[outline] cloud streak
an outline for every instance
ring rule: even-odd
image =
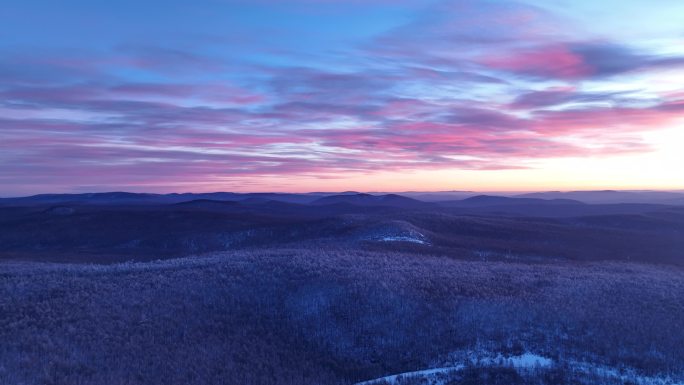
[[[648,86],[664,72],[684,72],[684,54],[636,45],[572,31],[572,23],[542,8],[516,1],[468,1],[459,2],[413,2],[404,5],[412,12],[369,37],[319,52],[301,53],[306,47],[283,42],[282,54],[255,45],[250,53],[242,43],[238,58],[216,48],[216,41],[197,33],[195,47],[179,47],[159,40],[156,45],[137,45],[126,42],[109,47],[86,47],[38,56],[6,48],[0,66],[0,183],[10,192],[13,186],[38,186],[93,185],[109,186],[143,184],[162,186],[193,182],[221,186],[223,182],[262,177],[288,178],[294,176],[329,178],[378,171],[459,169],[464,170],[497,170],[527,168],[544,160],[573,157],[603,158],[654,151],[641,134],[673,126],[684,111],[684,90]],[[366,5],[362,2],[336,0],[330,3],[362,11]],[[394,2],[375,2],[373,8],[395,10]],[[299,0],[296,4],[317,7],[322,5]]]

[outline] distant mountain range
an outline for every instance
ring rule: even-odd
[[[352,194],[331,195],[317,199],[311,204],[320,205],[338,204],[341,203],[350,204],[360,206],[384,206],[406,208],[417,208],[434,206],[433,204],[395,194],[374,195],[362,193]]]
[[[490,258],[564,258],[588,260],[605,259],[643,260],[683,264],[681,251],[684,247],[684,206],[647,203],[592,204],[565,198],[551,199],[479,195],[463,199],[427,202],[396,194],[371,194],[352,192],[337,194],[220,193],[204,194],[141,194],[114,192],[110,193],[63,195],[45,195],[0,200],[0,259],[107,262],[164,258],[209,252],[263,247],[352,248],[368,250],[396,250],[470,258],[484,253]]]
[[[577,200],[567,199],[555,199],[533,198],[523,198],[486,195],[479,195],[461,200],[453,201],[440,202],[440,204],[455,207],[479,207],[492,206],[515,205],[583,205],[584,203]]]
[[[466,191],[444,192],[370,193],[361,193],[352,191],[337,193],[316,192],[308,193],[236,193],[232,192],[156,194],[148,193],[113,192],[73,194],[43,194],[24,197],[0,198],[0,205],[71,204],[94,204],[107,205],[130,204],[172,204],[200,200],[244,202],[252,204],[273,201],[298,204],[326,205],[331,204],[348,204],[360,206],[382,206],[412,208],[429,207],[429,203],[450,207],[466,207],[544,205],[615,204],[621,203],[647,204],[684,205],[684,192],[664,191],[627,191],[603,190],[601,191],[572,191],[566,192],[554,191],[519,194],[494,194],[486,195]]]
[[[578,191],[562,192],[556,191],[531,193],[518,195],[515,197],[524,198],[555,199],[572,199],[588,203],[646,203],[669,204],[684,205],[684,193],[680,192],[660,191],[629,191],[601,190],[599,191]]]

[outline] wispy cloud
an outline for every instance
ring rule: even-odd
[[[25,48],[2,48],[0,67],[0,183],[5,186],[22,185],[63,186],[66,179],[75,185],[129,185],[142,182],[167,186],[178,180],[219,183],[230,178],[305,175],[327,177],[358,171],[459,169],[491,170],[529,167],[530,161],[568,157],[608,157],[654,150],[639,134],[673,125],[684,111],[684,91],[649,87],[649,76],[667,71],[684,71],[684,54],[652,46],[573,30],[572,22],[541,7],[515,1],[415,1],[399,5],[406,8],[387,27],[359,41],[358,35],[329,50],[305,52],[307,47],[282,41],[283,55],[244,40],[234,56],[226,39],[213,40],[190,31],[197,45],[176,45],[168,41],[140,44],[124,41],[112,46],[74,48],[60,52],[28,53]],[[368,2],[334,0],[326,3],[363,11]],[[395,2],[374,1],[373,8],[397,10]],[[322,8],[322,3],[302,0],[292,4]],[[49,45],[48,37],[38,36],[35,44]],[[280,2],[260,1],[262,7]],[[311,33],[317,33],[318,25],[311,25]]]

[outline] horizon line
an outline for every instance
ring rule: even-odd
[[[585,192],[630,192],[634,193],[645,192],[661,192],[684,193],[684,189],[679,188],[669,189],[615,189],[608,188],[604,189],[589,189],[585,190],[579,189],[561,190],[557,189],[541,190],[408,190],[386,191],[360,191],[356,190],[314,191],[297,192],[285,191],[214,191],[194,192],[190,191],[176,192],[142,192],[118,190],[75,192],[53,192],[39,193],[24,195],[14,195],[10,196],[0,195],[0,199],[5,199],[24,198],[47,195],[76,195],[120,193],[127,194],[170,195],[176,194],[177,195],[192,194],[196,195],[205,194],[218,194],[222,193],[233,194],[285,194],[298,195],[321,194],[328,194],[332,195],[349,193],[364,194],[395,194],[399,195],[404,194],[443,194],[456,193],[486,195],[491,194],[515,194],[538,193],[562,193]]]

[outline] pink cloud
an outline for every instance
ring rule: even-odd
[[[568,47],[561,44],[546,46],[535,49],[522,50],[493,55],[487,55],[479,59],[480,63],[492,69],[508,71],[531,76],[548,77],[564,79],[576,79],[590,76],[593,70],[589,64],[585,62],[581,56],[571,51]]]

